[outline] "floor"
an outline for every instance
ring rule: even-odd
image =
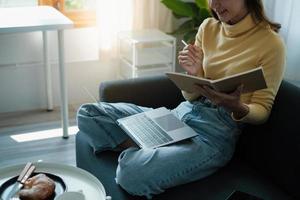
[[[8,130],[20,127],[23,127],[27,125],[41,124],[49,122],[58,122],[60,119],[60,109],[59,107],[55,107],[52,112],[51,110],[50,112],[45,109],[41,109],[26,111],[16,112],[4,113],[0,113],[0,134]],[[76,115],[76,110],[77,110],[79,106],[77,105],[70,105],[69,108],[69,119],[75,119]]]
[[[69,131],[70,135],[68,139],[64,139],[61,137],[62,133],[59,108],[55,108],[52,112],[48,112],[45,110],[37,110],[0,114],[0,168],[12,165],[25,163],[29,161],[31,162],[40,161],[61,163],[71,165],[76,165],[75,156],[75,135],[78,131],[75,119],[78,106],[69,106],[69,121],[70,127]]]

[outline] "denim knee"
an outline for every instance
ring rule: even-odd
[[[98,124],[110,123],[109,124],[113,123],[107,114],[102,110],[95,104],[84,104],[78,109],[77,114],[77,121],[78,127],[81,131],[85,132],[87,131],[88,132],[92,130],[97,131],[98,128],[102,126]]]
[[[116,182],[125,190],[129,193],[133,195],[143,195],[140,193],[140,189],[138,185],[140,185],[140,180],[138,180],[138,176],[136,176],[136,171],[134,172],[132,167],[128,167],[130,168],[120,169],[122,170],[117,170],[116,175]]]
[[[136,152],[139,151],[137,148],[131,148],[122,152],[119,157],[119,163],[116,174],[116,182],[125,190],[129,193],[133,195],[141,196],[145,196],[149,199],[151,199],[152,195],[161,193],[163,191],[157,182],[154,173],[153,168],[145,162],[139,158],[139,156],[135,157]],[[142,151],[144,150],[139,150]]]
[[[116,133],[114,126],[116,126],[114,122],[101,111],[95,104],[84,104],[78,109],[77,116],[77,123],[79,130],[87,136],[88,141],[90,145],[93,149],[95,153],[98,152],[114,148],[119,142],[119,140],[123,141],[123,136],[121,135],[120,137],[114,136],[114,138],[109,134],[107,134],[111,132]]]
[[[77,112],[77,116],[76,117],[78,128],[81,130],[85,128],[85,122],[90,115],[89,111],[92,109],[90,109],[93,105],[91,104],[84,104],[80,106]]]
[[[139,166],[135,165],[137,166],[130,166],[123,169],[121,169],[117,170],[116,175],[116,182],[125,190],[130,194],[140,196],[145,196],[149,199],[151,198],[153,193],[150,189],[151,177],[147,177],[140,174],[144,171],[141,165]]]
[[[101,111],[100,113],[98,106],[92,103],[86,103],[88,104],[84,104],[80,106],[77,112],[77,118],[82,115],[83,116],[87,116],[91,117],[94,116],[101,115]]]

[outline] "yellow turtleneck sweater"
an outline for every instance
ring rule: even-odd
[[[241,95],[241,101],[249,107],[249,113],[241,119],[233,119],[237,121],[254,124],[260,124],[264,122],[268,119],[273,103],[283,77],[285,65],[285,48],[283,42],[278,34],[271,30],[270,26],[263,22],[259,24],[255,24],[250,14],[241,21],[234,25],[230,25],[221,22],[213,18],[206,19],[200,26],[196,39],[195,45],[199,46],[203,52],[203,68],[204,74],[197,75],[212,79],[216,79],[224,77],[262,66],[268,88]],[[186,100],[191,101],[196,99],[201,95],[198,93],[189,93],[182,91]]]

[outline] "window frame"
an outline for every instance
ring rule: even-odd
[[[94,10],[66,10],[65,7],[65,0],[38,0],[38,5],[46,5],[54,7],[74,22],[74,26],[75,28],[88,27],[96,26],[96,11]]]

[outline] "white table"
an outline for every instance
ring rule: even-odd
[[[49,111],[53,110],[52,84],[51,73],[51,66],[50,64],[47,37],[47,31],[52,30],[57,30],[58,36],[58,43],[59,69],[60,83],[61,105],[61,113],[63,132],[63,137],[66,138],[68,137],[68,101],[67,96],[66,77],[64,57],[64,29],[71,28],[73,27],[73,22],[58,11],[52,7],[46,6],[37,6],[33,7],[26,7],[4,8],[0,8],[0,34],[18,33],[27,32],[38,31],[42,31],[43,35],[43,47],[44,61],[46,76],[47,100],[47,107]]]
[[[65,183],[67,187],[67,191],[82,191],[85,196],[85,200],[107,200],[112,199],[106,195],[105,189],[100,181],[94,176],[88,172],[82,169],[76,167],[55,163],[49,163],[39,162],[37,163],[33,163],[36,167],[35,172],[41,172],[53,174],[62,178]],[[8,180],[13,177],[18,176],[22,169],[24,168],[25,164],[21,164],[3,168],[0,168],[0,185],[1,185]],[[0,200],[2,196],[7,196],[4,194],[0,194]],[[5,197],[2,198],[5,199]]]

